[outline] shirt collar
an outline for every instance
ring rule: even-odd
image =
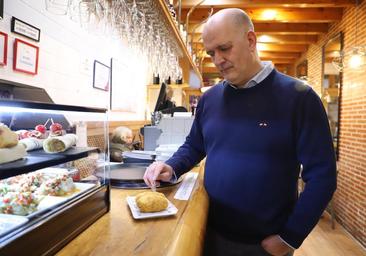
[[[240,88],[237,87],[228,82],[229,85],[235,89],[245,89],[250,88],[256,85],[261,82],[273,71],[274,67],[272,62],[270,61],[261,61],[262,69],[253,77],[243,86],[240,86]]]

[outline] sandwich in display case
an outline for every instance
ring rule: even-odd
[[[8,100],[0,100],[0,255],[52,255],[73,238],[109,210],[110,202],[109,189],[108,144],[108,127],[106,109],[91,108],[35,102]]]

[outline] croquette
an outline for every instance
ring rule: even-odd
[[[136,203],[139,208],[141,212],[157,212],[165,210],[168,206],[168,201],[164,194],[157,192],[143,192],[139,194],[135,197]]]

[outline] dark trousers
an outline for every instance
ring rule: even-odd
[[[204,251],[203,255],[206,256],[269,256],[272,254],[267,253],[260,244],[248,244],[242,243],[235,241],[230,240],[226,238],[213,229],[207,226],[205,241]],[[290,253],[285,256],[292,256],[293,252]]]

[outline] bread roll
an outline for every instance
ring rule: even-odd
[[[10,148],[0,148],[0,164],[11,162],[22,158],[27,154],[24,146],[20,144]]]
[[[0,124],[0,148],[10,148],[16,146],[18,143],[18,137],[16,133],[12,131],[5,125],[1,123]]]
[[[168,201],[165,196],[164,194],[157,192],[145,192],[138,194],[135,199],[136,203],[139,208],[141,212],[157,212],[165,210],[168,206]]]
[[[68,149],[77,143],[77,136],[74,134],[66,134],[66,135],[55,137],[50,137],[43,141],[43,149],[48,153],[58,153],[66,151]]]

